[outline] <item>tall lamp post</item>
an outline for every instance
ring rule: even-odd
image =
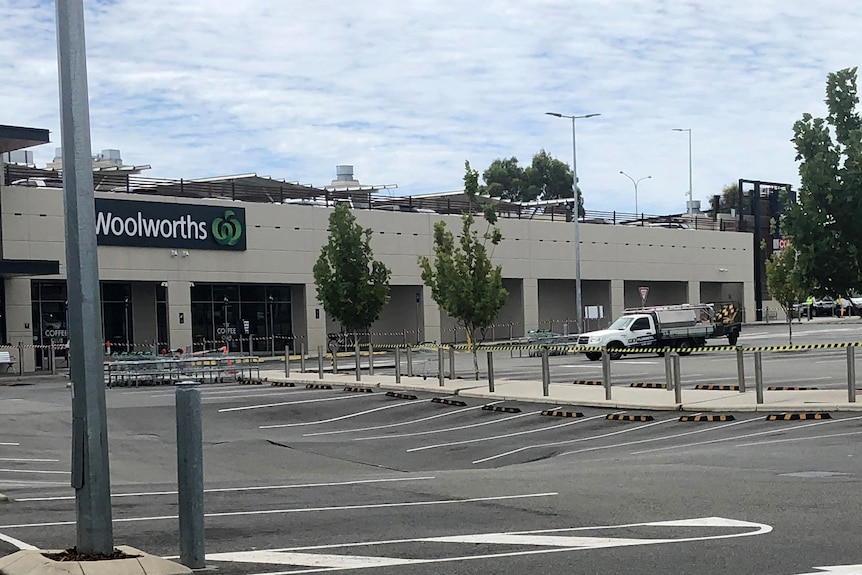
[[[631,180],[634,186],[635,198],[635,213],[636,217],[639,213],[638,208],[638,183],[646,179],[651,179],[651,175],[644,177],[640,178],[636,180],[625,172],[621,170],[620,173],[626,177]]]
[[[692,192],[693,188],[692,183],[692,132],[691,128],[682,129],[676,128],[671,131],[684,132],[688,132],[689,158],[689,185],[688,194],[687,213],[691,214],[692,210]]]
[[[576,150],[576,120],[590,118],[602,115],[597,113],[582,115],[566,115],[554,112],[546,112],[546,115],[553,116],[559,118],[572,119],[573,165],[573,196],[575,204],[574,213],[575,272],[576,310],[576,314],[577,330],[578,334],[582,333],[583,323],[582,297],[580,263],[580,250],[579,231],[580,203],[579,201]]]
[[[269,294],[268,298],[270,310],[269,314],[270,324],[269,328],[271,341],[271,356],[275,356],[275,341],[274,326],[275,304],[274,297]]]

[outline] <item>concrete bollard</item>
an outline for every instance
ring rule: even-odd
[[[192,569],[201,569],[205,567],[204,537],[204,490],[203,467],[201,411],[201,395],[198,382],[186,381],[177,383],[176,394],[178,499],[180,558],[182,564]]]
[[[373,344],[369,343],[368,348],[369,376],[374,376],[374,357]]]
[[[605,391],[605,400],[611,400],[612,392],[611,368],[610,355],[607,349],[603,347],[602,352],[602,372],[603,384]]]
[[[357,382],[361,381],[361,357],[360,344],[357,338],[354,344],[355,366],[355,378]]]
[[[305,348],[305,344],[300,342],[300,373],[306,373],[306,367],[305,363],[306,359]]]
[[[444,372],[443,363],[444,357],[443,346],[438,347],[438,377],[439,387],[445,387],[444,376]]]
[[[666,352],[664,355],[665,371],[666,389],[669,391],[673,391],[674,386],[673,379],[673,367],[670,353]]]
[[[762,367],[762,352],[754,352],[755,370],[756,400],[756,404],[763,404],[764,402]]]
[[[680,356],[676,353],[672,354],[673,374],[674,387],[675,399],[675,403],[682,404],[682,389],[681,384],[680,361]]]
[[[856,382],[855,367],[855,348],[851,346],[847,346],[847,380],[848,402],[852,403],[856,403],[856,387],[855,380]]]
[[[494,373],[493,352],[488,350],[487,355],[487,364],[489,387],[489,392],[493,393],[495,390]]]
[[[400,347],[396,345],[395,350],[395,379],[396,383],[401,383],[401,358]]]
[[[542,376],[543,396],[547,397],[549,394],[550,377],[549,368],[549,361],[548,350],[547,346],[543,346],[541,354],[542,362]]]
[[[739,393],[745,393],[745,380],[744,363],[744,359],[743,348],[739,345],[736,350],[737,362],[738,381]]]
[[[318,360],[318,375],[321,380],[324,378],[323,357],[323,346],[318,346],[317,350]]]
[[[289,377],[290,375],[290,363],[289,346],[286,345],[284,350],[285,372],[285,377]]]

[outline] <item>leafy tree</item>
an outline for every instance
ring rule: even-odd
[[[724,186],[721,191],[717,213],[730,213],[731,209],[734,209],[738,207],[738,183],[731,183]],[[710,198],[711,209],[715,212],[716,208],[714,198]]]
[[[553,157],[543,149],[532,157],[532,163],[524,169],[520,166],[516,157],[494,160],[482,174],[485,185],[477,188],[479,193],[514,201],[525,202],[537,200],[565,199],[573,197],[572,186],[573,173],[569,165]],[[579,213],[583,215],[583,198],[579,190]]]
[[[482,192],[490,196],[515,201],[529,201],[538,195],[539,189],[530,190],[523,168],[518,163],[518,158],[514,157],[494,160],[483,173],[483,179],[486,184],[483,188]]]
[[[767,290],[782,308],[785,313],[788,329],[788,344],[792,346],[792,317],[791,312],[794,304],[805,299],[807,292],[800,281],[799,272],[796,266],[797,262],[797,253],[792,245],[780,251],[773,253],[769,259],[765,261]]]
[[[391,272],[383,263],[374,260],[370,242],[373,232],[358,225],[355,217],[346,204],[338,204],[329,217],[329,242],[322,247],[320,255],[313,268],[313,273],[318,297],[327,314],[338,320],[347,331],[366,331],[378,317],[383,307],[389,300],[389,280]]]
[[[468,213],[462,214],[462,229],[457,244],[454,236],[442,220],[434,224],[434,262],[424,255],[418,259],[424,284],[431,288],[434,301],[464,328],[473,357],[474,373],[478,380],[478,358],[475,343],[483,341],[488,327],[493,323],[507,299],[508,293],[503,286],[501,266],[493,266],[488,251],[488,244],[495,246],[502,241],[502,235],[497,225],[497,215],[492,205],[484,205],[483,216],[488,226],[482,235],[473,229],[474,216]],[[475,198],[479,193],[478,172],[470,167],[469,162],[465,162],[465,191],[470,198]]]
[[[860,286],[862,258],[862,184],[862,121],[856,109],[859,102],[856,83],[856,67],[828,74],[826,90],[827,118],[815,118],[806,112],[794,125],[794,136],[792,140],[795,145],[801,180],[798,202],[788,206],[781,227],[791,239],[796,250],[796,268],[808,292],[818,295],[841,296]]]

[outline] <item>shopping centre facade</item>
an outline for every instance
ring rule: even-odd
[[[204,350],[225,344],[248,351],[248,335],[256,352],[327,345],[327,335],[340,329],[318,302],[311,269],[328,237],[328,218],[335,201],[350,201],[359,224],[373,230],[373,253],[391,269],[391,300],[371,329],[375,342],[463,341],[463,335],[433,301],[430,289],[422,285],[417,258],[433,254],[433,225],[442,219],[457,234],[461,210],[479,210],[461,194],[395,198],[367,190],[307,187],[248,175],[188,181],[140,178],[137,170],[114,166],[95,171],[98,257],[105,342],[116,349],[141,348]],[[641,305],[641,288],[648,287],[647,305],[731,300],[749,310],[754,310],[753,234],[730,230],[705,216],[632,221],[612,212],[593,218],[589,212],[580,222],[582,297],[587,328],[603,327],[625,308]],[[45,344],[66,342],[65,240],[62,189],[50,181],[59,174],[9,163],[0,180],[0,271],[2,275],[0,335],[3,345],[24,346],[24,370],[47,368]],[[570,214],[551,208],[498,203],[503,241],[493,252],[493,261],[501,265],[509,297],[489,337],[502,340],[538,328],[574,333],[575,301],[573,222]],[[46,144],[47,131],[4,126],[0,128],[0,153]]]

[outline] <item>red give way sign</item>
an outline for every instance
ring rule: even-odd
[[[646,305],[645,304],[649,291],[649,287],[647,286],[642,286],[638,288],[642,302],[642,305]]]

